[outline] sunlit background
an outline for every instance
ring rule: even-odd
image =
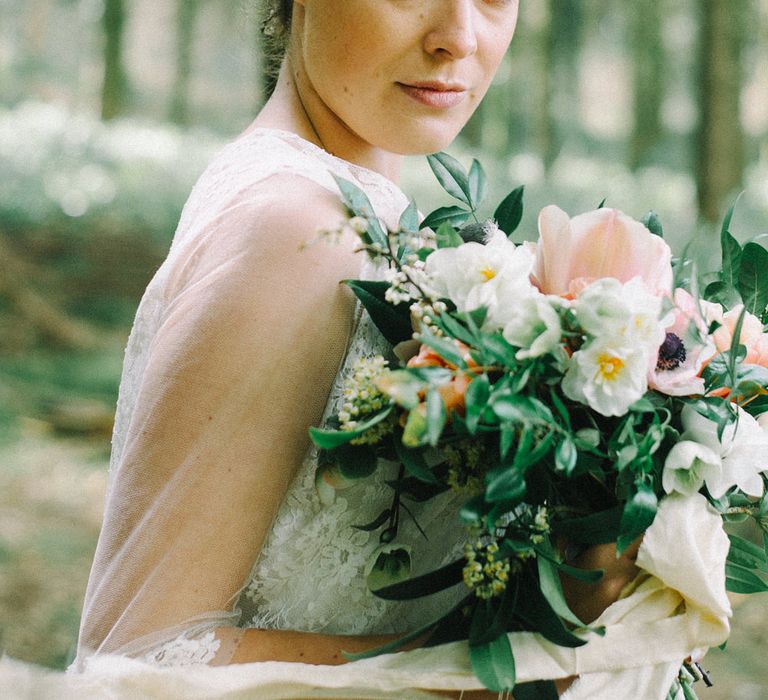
[[[242,0],[0,0],[0,612],[1,648],[14,657],[61,669],[71,658],[86,579],[100,522],[111,428],[124,345],[141,293],[165,254],[187,193],[213,154],[248,125],[265,98],[266,85],[261,36],[252,3]],[[534,238],[537,210],[553,201],[573,214],[593,208],[602,200],[637,217],[656,209],[677,252],[686,247],[702,269],[717,263],[717,222],[741,191],[732,232],[741,240],[768,233],[768,0],[523,0],[518,34],[488,98],[450,152],[465,161],[477,154],[491,176],[490,202],[522,183],[527,187],[523,236]],[[768,598],[737,598],[736,630],[726,652],[712,651],[706,661],[718,685],[699,694],[707,700],[753,700],[768,697]],[[407,164],[402,186],[426,211],[443,202],[422,158]]]

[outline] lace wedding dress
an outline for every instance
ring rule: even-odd
[[[169,254],[144,294],[128,344],[116,417],[105,520],[88,588],[75,667],[85,673],[38,680],[39,688],[56,687],[56,697],[96,697],[107,688],[111,697],[408,698],[434,697],[428,690],[470,690],[482,687],[471,672],[466,642],[404,652],[335,667],[273,662],[218,666],[232,656],[213,630],[229,625],[354,635],[407,632],[416,629],[459,600],[465,591],[455,589],[415,602],[386,602],[366,589],[365,572],[378,546],[378,536],[355,528],[374,519],[391,501],[387,468],[339,493],[331,505],[322,504],[315,490],[316,451],[309,447],[266,531],[256,534],[265,514],[253,514],[261,493],[279,486],[281,476],[259,472],[266,483],[254,482],[253,455],[284,435],[259,435],[249,416],[254,407],[252,378],[266,369],[248,366],[247,357],[260,339],[248,336],[250,302],[257,307],[264,288],[249,280],[249,232],[270,207],[276,189],[304,184],[337,195],[333,174],[358,184],[368,195],[378,215],[393,228],[408,201],[385,177],[347,163],[288,132],[257,128],[225,149],[201,177],[186,206]],[[728,547],[718,536],[719,520],[702,502],[666,500],[639,553],[642,574],[596,623],[605,625],[607,634],[578,649],[563,649],[533,634],[512,633],[519,681],[582,675],[567,694],[571,700],[631,697],[663,700],[682,659],[697,648],[722,643],[728,628],[729,603],[720,595],[718,562]],[[459,556],[465,534],[457,519],[458,498],[448,493],[412,508],[414,519],[403,518],[396,543],[410,549],[416,575]],[[324,420],[338,410],[342,384],[355,360],[390,350],[357,302],[352,326],[329,328],[326,335],[347,350],[327,366],[316,387],[285,387],[285,391],[317,392]],[[384,271],[360,256],[362,278],[379,279]],[[297,292],[288,287],[276,290],[267,307],[280,309],[281,296]],[[670,532],[688,546],[670,553]],[[18,667],[0,669],[31,682]],[[279,377],[282,369],[278,357],[270,371]],[[323,270],[317,270],[317,285],[323,285]]]

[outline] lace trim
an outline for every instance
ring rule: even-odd
[[[221,645],[220,640],[216,639],[214,631],[210,631],[199,638],[189,638],[186,632],[175,639],[166,643],[148,653],[143,657],[143,661],[164,667],[200,665],[205,665],[211,662],[214,658]]]

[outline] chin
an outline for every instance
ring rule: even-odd
[[[416,156],[430,154],[445,150],[456,139],[461,127],[440,124],[425,126],[418,128],[403,128],[386,135],[380,146],[393,153],[405,156]]]

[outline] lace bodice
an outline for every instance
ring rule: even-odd
[[[256,564],[244,593],[245,624],[254,627],[292,629],[349,634],[404,632],[425,624],[456,595],[435,596],[415,602],[384,601],[367,590],[364,572],[379,544],[378,535],[354,528],[372,521],[391,503],[392,491],[384,481],[397,477],[398,464],[382,464],[374,475],[339,493],[332,505],[322,505],[314,486],[318,452],[311,448],[279,512],[270,535]],[[459,556],[463,532],[457,517],[458,499],[448,492],[424,504],[408,504],[415,518],[403,518],[396,542],[410,548],[417,573],[425,573]],[[326,418],[340,410],[342,381],[356,360],[378,353],[390,355],[390,348],[365,312],[357,324],[344,362],[334,384],[326,409]],[[415,519],[425,532],[426,538],[416,529]]]
[[[131,602],[151,611],[158,601],[143,602],[157,584],[155,571],[142,571],[147,566],[164,567],[145,558],[175,556],[183,546],[196,547],[202,537],[214,540],[204,512],[192,519],[183,499],[199,478],[199,459],[215,460],[212,468],[223,474],[215,476],[203,499],[215,504],[221,497],[215,491],[227,492],[226,475],[234,469],[215,461],[225,459],[226,443],[209,455],[218,435],[188,428],[189,436],[159,434],[148,440],[158,413],[172,401],[160,402],[146,376],[160,372],[153,364],[169,352],[164,335],[196,310],[198,292],[215,274],[199,274],[211,252],[229,244],[224,238],[212,245],[212,236],[226,236],[230,228],[216,225],[238,207],[258,209],[250,200],[252,191],[269,191],[269,178],[283,174],[305,178],[338,196],[334,175],[351,180],[366,192],[377,214],[393,229],[408,201],[399,189],[383,176],[335,157],[292,133],[258,128],[224,149],[197,183],[184,210],[168,256],[149,285],[139,307],[127,348],[116,415],[105,521],[122,528],[138,516],[142,526],[114,536],[94,565],[84,612],[80,657],[86,656],[88,634],[98,639],[101,610],[111,605],[122,611],[121,596],[133,595]],[[379,544],[377,535],[354,528],[371,521],[391,503],[392,493],[385,480],[396,476],[397,464],[383,464],[376,474],[341,492],[330,506],[322,504],[315,488],[317,450],[310,448],[286,493],[255,561],[239,562],[252,570],[240,582],[240,594],[231,600],[229,609],[210,607],[184,614],[184,590],[162,590],[165,601],[182,609],[167,615],[169,623],[158,632],[138,638],[112,630],[111,648],[163,665],[204,664],[214,659],[220,644],[211,631],[222,624],[345,634],[406,632],[424,624],[455,601],[463,591],[451,590],[427,600],[404,603],[382,601],[367,590],[365,570]],[[407,504],[418,524],[403,515],[396,543],[411,550],[415,574],[428,571],[459,555],[464,533],[457,519],[458,498],[448,492],[424,504]],[[357,359],[380,353],[393,358],[390,348],[357,301],[351,335],[325,405],[323,421],[339,409],[344,379]],[[181,467],[160,488],[161,496],[141,507],[131,494],[144,494],[148,466],[131,465],[158,452],[158,467],[168,461],[162,441],[181,442]],[[216,599],[219,573],[213,569],[200,581],[196,560],[201,554],[232,567],[225,555],[200,549],[179,565],[189,567],[195,597]],[[191,541],[159,555],[141,540],[169,530]],[[385,270],[360,254],[360,278],[381,279]],[[196,362],[194,349],[170,349],[182,357],[172,365],[173,376]],[[214,270],[216,277],[242,252],[236,246]],[[245,544],[255,536],[245,525],[235,536]],[[139,584],[124,584],[127,570],[140,577]],[[219,409],[232,412],[230,399],[222,396]],[[128,589],[126,593],[109,591],[117,581]],[[180,514],[185,518],[183,526],[172,523]],[[200,493],[190,502],[199,508]]]

